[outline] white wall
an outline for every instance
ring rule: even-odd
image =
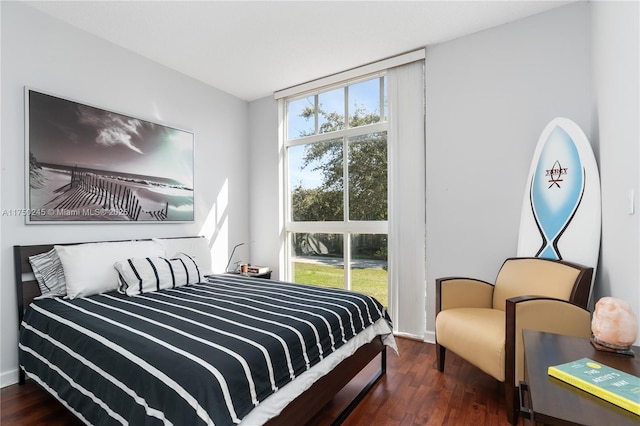
[[[580,2],[452,41],[427,48],[427,149],[427,335],[433,336],[435,321],[435,278],[454,275],[470,276],[493,281],[504,259],[516,255],[520,210],[531,159],[539,136],[546,124],[554,118],[560,116],[572,119],[589,135],[592,109],[590,72],[589,4]]]
[[[564,116],[576,121],[590,139],[600,167],[603,205],[602,251],[593,300],[608,294],[625,299],[640,317],[640,250],[638,169],[640,161],[638,127],[638,2],[579,2],[512,23],[427,48],[427,324],[426,337],[432,339],[434,327],[434,281],[437,276],[466,275],[492,281],[505,257],[515,255],[522,198],[532,155],[542,129],[553,117]],[[252,103],[250,109],[252,158],[251,177],[252,197],[260,203],[251,212],[251,238],[261,242],[253,247],[252,256],[277,265],[280,242],[273,238],[274,228],[278,229],[279,185],[275,163],[277,159],[277,103],[269,97]],[[636,196],[636,215],[628,215],[626,193],[634,188]]]
[[[640,159],[640,57],[640,4],[636,2],[607,2],[600,1],[592,3],[592,54],[593,82],[595,103],[593,133],[599,139],[602,194],[602,237],[600,271],[594,295],[595,300],[603,296],[611,296],[623,299],[630,303],[636,316],[640,320],[640,242],[639,209],[640,183],[639,167]],[[628,194],[631,189],[634,193],[634,215],[629,214],[629,204]],[[640,344],[640,337],[635,343]]]
[[[249,197],[248,192],[248,103],[161,66],[151,61],[53,19],[19,2],[1,2],[1,55],[2,127],[0,151],[1,157],[1,184],[0,209],[24,208],[24,116],[23,87],[27,86],[134,116],[191,130],[195,133],[195,175],[196,221],[188,224],[24,225],[24,217],[1,217],[0,316],[0,384],[5,385],[17,380],[17,319],[11,245],[186,235],[205,235],[211,239],[215,270],[222,271],[226,265],[229,249],[238,242],[248,240]],[[238,256],[248,257],[248,248],[240,247]]]
[[[271,96],[250,103],[250,143],[251,147],[249,159],[250,163],[249,180],[251,207],[250,218],[251,262],[255,264],[269,265],[273,271],[272,279],[283,278],[281,274],[283,242],[282,230],[283,218],[283,205],[281,191],[281,170],[278,131],[278,103]]]

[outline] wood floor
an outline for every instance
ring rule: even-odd
[[[444,374],[437,371],[434,345],[403,338],[397,338],[400,357],[388,350],[387,374],[380,380],[343,424],[347,426],[438,425],[464,425],[493,426],[508,425],[502,387],[494,379],[452,354],[447,354]],[[5,426],[31,426],[36,425],[73,426],[82,424],[59,403],[29,380],[25,386],[13,385],[1,389],[0,412],[0,425]],[[371,365],[347,387],[310,422],[309,426],[328,425],[349,401],[350,397],[372,376],[380,361],[375,365]]]

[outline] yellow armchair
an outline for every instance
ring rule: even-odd
[[[590,313],[587,308],[594,269],[565,261],[537,258],[509,258],[503,263],[494,284],[472,278],[450,277],[436,279],[436,351],[438,371],[444,371],[446,349],[450,350],[504,384],[508,419],[511,424],[517,424],[519,411],[518,394],[518,384],[524,377],[524,358],[522,338],[522,329],[532,329],[568,335],[590,337]]]

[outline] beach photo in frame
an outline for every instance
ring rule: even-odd
[[[194,221],[194,136],[192,132],[107,110],[25,87],[26,191],[26,223],[31,224],[58,223],[170,223]]]

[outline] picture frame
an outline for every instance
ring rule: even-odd
[[[116,112],[30,88],[25,86],[25,167],[26,207],[24,216],[27,224],[88,223],[185,223],[195,221],[194,192],[195,136],[193,132]]]

